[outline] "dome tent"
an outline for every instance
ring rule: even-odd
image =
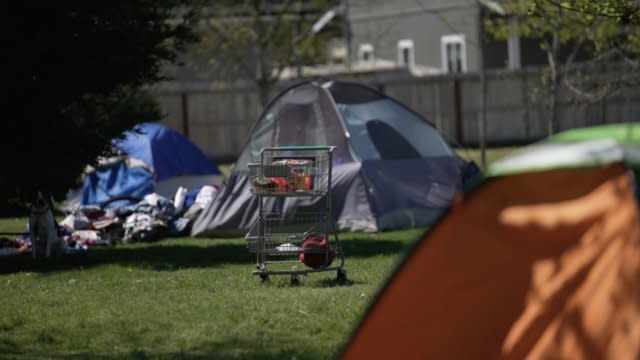
[[[638,171],[640,167],[640,124],[624,123],[568,130],[543,141],[523,148],[495,162],[489,167],[487,180],[454,202],[449,211],[420,238],[378,293],[338,359],[358,359],[370,357],[412,359],[439,358],[452,359],[487,358],[638,359],[640,354],[640,210],[634,191],[638,191]]]
[[[222,175],[218,168],[199,148],[178,132],[158,123],[142,123],[133,130],[127,131],[122,139],[112,139],[112,146],[123,155],[110,160],[85,175],[82,191],[81,205],[100,204],[117,197],[127,196],[140,198],[149,193],[154,192],[171,199],[180,185],[189,189],[207,185],[220,184]]]
[[[353,82],[332,81],[324,83],[303,82],[288,88],[272,101],[257,121],[245,147],[216,198],[194,223],[192,235],[204,235],[219,232],[244,232],[256,221],[258,203],[250,191],[248,164],[258,160],[261,148],[276,146],[325,145],[337,146],[333,156],[332,203],[334,217],[339,228],[345,230],[377,231],[421,226],[431,223],[448,204],[462,185],[463,174],[466,164],[449,146],[433,126],[421,117],[396,101],[368,87]],[[285,216],[296,208],[311,209],[321,201],[300,198],[283,200],[271,198],[265,203],[268,208]]]

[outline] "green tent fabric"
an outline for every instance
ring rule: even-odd
[[[596,139],[613,139],[622,145],[626,152],[624,161],[630,169],[634,172],[636,179],[636,183],[640,183],[640,163],[634,155],[637,155],[638,148],[640,148],[640,123],[619,123],[617,124],[612,124],[574,129],[562,132],[550,137],[548,141],[554,143],[562,143],[575,142]]]
[[[521,149],[491,164],[487,171],[488,176],[499,176],[526,172],[543,171],[561,168],[583,168],[609,164],[617,162],[624,162],[636,175],[636,179],[640,174],[640,124],[624,123],[575,129],[559,133],[549,138]]]
[[[573,129],[558,133],[544,140],[521,149],[491,164],[487,170],[487,176],[501,176],[529,172],[537,172],[563,168],[574,169],[603,166],[619,162],[624,163],[634,174],[636,186],[636,193],[640,200],[640,123],[621,123],[590,127]]]
[[[550,137],[547,141],[553,143],[564,143],[607,138],[608,139],[613,139],[624,144],[630,144],[640,146],[640,123],[621,123],[617,124],[612,124],[597,126],[573,129],[558,133]]]
[[[623,162],[637,174],[640,167],[640,146],[619,143],[612,139],[597,139],[568,143],[557,143],[547,142],[530,145],[499,160],[490,165],[486,173],[490,176],[500,176],[528,172],[544,171],[562,168],[586,168],[606,165],[618,162]]]

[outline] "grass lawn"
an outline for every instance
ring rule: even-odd
[[[411,243],[422,233],[423,229],[374,234],[354,233],[340,235],[345,248],[348,282],[337,284],[335,272],[317,273],[301,277],[301,286],[291,287],[288,276],[272,276],[269,282],[262,283],[253,275],[254,257],[246,249],[243,239],[209,239],[172,238],[153,243],[89,249],[84,258],[36,263],[27,255],[0,258],[0,358],[113,358],[136,359],[158,358],[205,359],[321,359],[332,358],[347,339],[370,302]],[[0,231],[21,231],[26,223],[26,219],[0,219]]]
[[[338,283],[334,272],[311,274],[301,278],[301,286],[291,287],[289,276],[274,276],[265,284],[251,274],[255,261],[241,238],[172,238],[153,243],[91,249],[81,258],[35,262],[28,255],[0,258],[0,358],[95,359],[107,358],[136,359],[160,358],[185,359],[332,359],[349,336],[382,284],[424,229],[372,234],[356,233],[341,234],[346,257],[347,283]],[[28,220],[20,219],[0,219],[0,232],[21,232]],[[516,148],[490,149],[487,155],[488,163],[507,154]],[[459,150],[462,156],[480,163],[479,150]]]

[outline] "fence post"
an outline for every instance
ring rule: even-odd
[[[529,104],[528,81],[528,72],[522,71],[519,77],[521,80],[522,102],[523,115],[525,128],[525,138],[528,140],[531,136],[531,126],[529,116],[529,108],[530,104]]]
[[[460,85],[460,81],[457,77],[453,79],[453,87],[454,103],[453,101],[454,109],[454,119],[456,131],[456,137],[459,144],[463,145],[464,143],[462,116],[461,107]]]
[[[189,138],[189,123],[188,100],[188,95],[186,92],[182,92],[181,95],[181,111],[182,129],[183,135],[187,138]]]

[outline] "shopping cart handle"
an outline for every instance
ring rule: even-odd
[[[327,150],[331,152],[335,149],[335,146],[286,146],[282,147],[271,147],[263,148],[262,151],[271,151],[275,150],[282,151],[312,151]]]

